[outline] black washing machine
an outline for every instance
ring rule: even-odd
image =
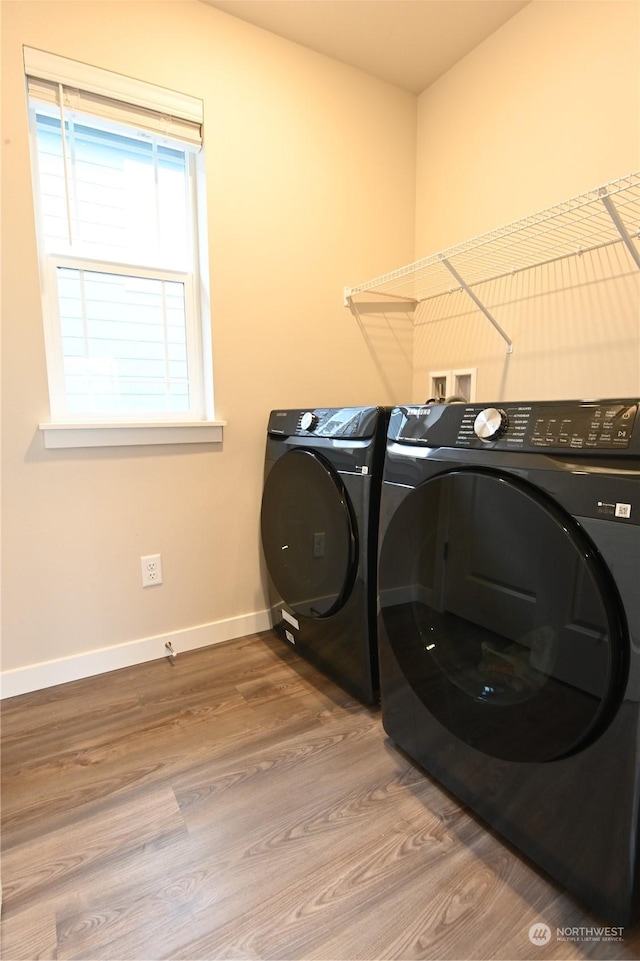
[[[376,579],[378,512],[383,460],[390,409],[375,407],[272,411],[269,418],[261,518],[262,547],[267,568],[273,627],[299,654],[366,704],[379,701],[376,625]]]
[[[487,407],[465,404],[411,406],[394,409],[390,420],[381,499],[379,574],[379,632],[382,720],[389,737],[498,832],[610,923],[626,925],[637,917],[638,813],[640,798],[640,421],[637,398],[633,400],[513,403]]]

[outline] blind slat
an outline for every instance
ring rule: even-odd
[[[200,100],[159,87],[30,48],[24,47],[24,61],[30,99],[125,124],[171,140],[197,147],[202,145],[203,104]],[[64,101],[60,106],[58,91],[62,84]]]

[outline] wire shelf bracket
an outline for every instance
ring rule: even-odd
[[[607,187],[601,187],[600,192],[602,202],[610,216],[618,231],[622,240],[639,269],[640,269],[640,255],[629,234],[622,220],[607,191]]]
[[[494,327],[506,343],[507,347],[507,353],[513,352],[513,344],[511,340],[489,311],[467,284],[446,257],[442,256],[441,259],[443,264],[457,281],[461,289],[466,292],[471,299]]]
[[[420,302],[453,292],[452,277],[494,327],[507,344],[507,353],[514,348],[511,340],[473,289],[480,284],[569,257],[581,255],[621,241],[640,270],[640,253],[637,242],[640,237],[640,172],[636,172],[495,230],[380,276],[358,286],[344,288],[344,304],[354,310],[354,298],[361,294],[370,293],[410,303],[414,309]]]

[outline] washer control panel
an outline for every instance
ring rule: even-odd
[[[628,452],[637,456],[640,452],[640,421],[638,417],[639,399],[625,400],[537,402],[527,403],[503,403],[499,405],[431,404],[395,408],[391,416],[388,434],[390,439],[423,445],[526,451],[543,449],[594,452]]]
[[[530,442],[533,446],[542,447],[549,446],[605,450],[625,449],[629,447],[638,410],[638,404],[605,404],[587,405],[575,411],[566,411],[562,406],[536,411],[531,420]]]

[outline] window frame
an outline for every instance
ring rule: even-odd
[[[201,365],[201,339],[195,304],[195,283],[192,273],[145,267],[57,254],[51,254],[44,257],[43,309],[45,328],[45,337],[48,341],[47,358],[51,412],[53,420],[58,423],[70,422],[86,423],[104,419],[125,424],[149,420],[149,423],[198,422],[206,419],[205,414]],[[57,278],[58,268],[109,274],[126,277],[158,280],[182,284],[184,288],[187,363],[190,373],[188,382],[190,391],[198,400],[197,409],[192,409],[190,415],[183,412],[160,412],[147,416],[147,412],[125,412],[100,414],[68,411],[66,400],[64,362]]]
[[[173,107],[175,103],[186,118],[203,115],[202,101],[65,58],[24,47],[33,187],[45,344],[50,401],[50,421],[39,425],[44,434],[45,447],[82,446],[221,441],[224,421],[214,420],[213,383],[206,233],[207,224],[203,151],[189,144],[176,133],[182,120],[167,136],[167,141],[180,144],[186,154],[187,202],[190,220],[193,257],[190,271],[89,257],[81,251],[76,255],[63,243],[55,253],[46,252],[40,197],[36,112],[52,113],[63,121],[71,113],[75,120],[104,129],[113,129],[115,123],[107,116],[49,104],[39,98],[29,96],[29,86],[34,76],[59,84],[78,83],[81,95],[85,86],[94,93],[119,98],[116,109],[140,106],[144,122],[149,109]],[[148,411],[78,412],[69,410],[65,388],[61,322],[57,286],[57,270],[64,267],[136,277],[157,279],[184,284],[185,322],[189,392],[189,412]],[[116,124],[118,129],[144,130],[144,126]],[[162,113],[161,121],[170,127],[172,119]],[[60,98],[68,91],[60,85]]]

